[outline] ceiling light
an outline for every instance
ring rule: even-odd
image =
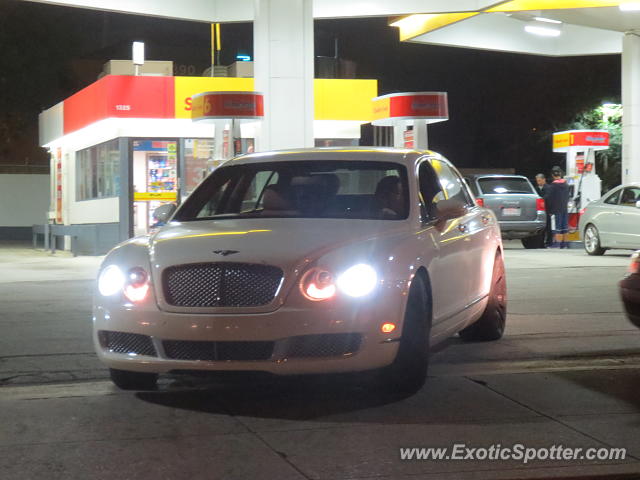
[[[631,2],[626,2],[622,3],[618,6],[621,11],[640,11],[640,2],[633,1]]]
[[[524,28],[526,32],[537,35],[541,36],[554,37],[558,37],[561,33],[561,25],[549,24],[551,23],[536,21],[534,20],[526,24]]]
[[[547,18],[543,17],[534,17],[535,20],[541,22],[553,24],[562,24],[562,22],[560,21]]]

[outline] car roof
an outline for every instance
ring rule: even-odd
[[[473,178],[477,179],[482,178],[519,178],[528,180],[527,176],[512,174],[498,174],[493,173],[489,174],[469,174],[464,176],[468,178]]]
[[[239,165],[268,162],[301,161],[309,160],[314,161],[328,160],[393,162],[408,165],[414,164],[416,159],[425,155],[431,157],[442,159],[440,155],[431,151],[423,151],[385,147],[323,147],[319,148],[310,148],[294,149],[260,152],[242,155],[226,162],[225,165]]]

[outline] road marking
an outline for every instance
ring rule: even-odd
[[[62,384],[56,384],[25,386],[20,386],[0,387],[0,402],[5,401],[29,400],[59,398],[100,396],[111,395],[121,393],[110,381],[96,381],[94,382],[82,382]]]

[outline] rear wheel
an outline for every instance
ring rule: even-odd
[[[507,301],[506,278],[503,257],[498,251],[495,258],[492,277],[492,284],[487,305],[481,317],[474,323],[459,332],[460,337],[466,341],[490,341],[500,339],[503,335],[506,323]]]
[[[150,373],[127,371],[114,369],[110,369],[110,377],[114,384],[121,389],[126,390],[152,390],[156,388],[156,386],[158,375],[154,373]]]
[[[385,389],[392,392],[415,393],[424,385],[426,379],[428,367],[430,320],[429,296],[425,282],[420,276],[415,276],[412,282],[407,302],[399,348],[394,362],[383,370],[382,381]]]
[[[529,237],[521,239],[522,245],[527,249],[538,249],[544,247],[545,235],[544,230],[543,232],[534,236]]]
[[[592,224],[589,224],[586,228],[584,232],[584,246],[585,250],[589,255],[598,256],[605,254],[606,249],[601,247],[598,229]]]

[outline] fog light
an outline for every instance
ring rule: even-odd
[[[384,323],[381,327],[381,331],[386,334],[393,332],[395,330],[396,326],[394,323]]]

